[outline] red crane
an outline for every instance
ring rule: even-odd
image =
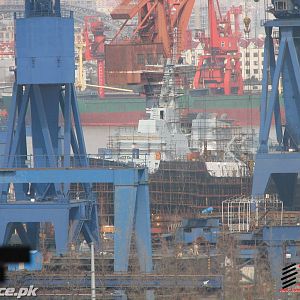
[[[112,84],[139,84],[142,80],[142,75],[145,65],[155,65],[163,63],[162,58],[171,58],[178,59],[182,51],[185,47],[187,36],[187,28],[195,0],[123,0],[111,13],[112,19],[125,20],[120,29],[113,39],[110,45],[106,45],[106,77],[108,82]],[[120,39],[119,35],[134,17],[137,17],[137,23],[129,39]]]
[[[105,95],[103,86],[105,85],[105,76],[104,69],[105,67],[104,48],[105,37],[104,32],[104,25],[100,18],[95,16],[86,16],[84,19],[85,26],[84,27],[84,36],[86,48],[85,51],[85,61],[97,60],[97,68],[98,84],[99,88],[98,89],[98,93],[100,98],[104,98]]]
[[[121,4],[116,7],[112,12],[111,15],[113,19],[123,19],[125,22],[116,36],[117,37],[119,33],[126,25],[128,21],[137,15],[138,17],[138,24],[132,36],[131,41],[137,41],[140,43],[154,43],[158,42],[163,44],[164,53],[166,57],[170,57],[172,52],[172,47],[174,43],[177,43],[177,55],[180,55],[181,50],[184,50],[186,38],[186,31],[195,0],[140,0],[136,1],[132,0],[123,0]],[[174,36],[174,28],[177,27],[177,37]]]
[[[239,40],[241,36],[239,25],[239,17],[242,12],[242,7],[231,7],[224,17],[222,16],[218,0],[208,0],[208,11],[209,29],[210,33],[209,37],[204,34],[200,35],[200,41],[204,47],[204,55],[200,56],[196,73],[194,79],[194,88],[208,88],[211,93],[224,93],[225,95],[229,95],[233,93],[243,94],[243,81],[240,60],[241,55],[239,49]],[[234,24],[231,23],[231,16],[234,16]],[[215,7],[215,1],[217,3],[217,11]],[[234,26],[234,30],[231,28]]]

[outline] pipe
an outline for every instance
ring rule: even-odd
[[[101,88],[113,90],[119,91],[130,92],[135,92],[132,90],[119,88],[106,86],[97,85],[85,84],[86,86],[91,87]]]
[[[91,247],[91,300],[96,300],[96,294],[95,277],[95,259],[94,248],[94,244],[92,241],[90,245]]]

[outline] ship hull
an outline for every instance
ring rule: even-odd
[[[166,233],[174,230],[183,218],[196,218],[204,215],[203,210],[209,207],[213,207],[213,213],[219,215],[221,214],[222,201],[230,198],[234,198],[244,196],[250,196],[251,190],[252,176],[232,177],[219,177],[211,176],[206,167],[205,162],[200,160],[194,161],[182,160],[184,161],[161,161],[159,168],[155,173],[149,175],[149,184],[152,225],[152,232],[155,234]],[[100,224],[105,225],[113,225],[113,186],[101,185],[98,189],[102,191],[99,194],[100,220]]]
[[[147,118],[146,109],[146,101],[145,97],[133,96],[126,96],[108,96],[104,99],[100,99],[95,96],[78,96],[78,105],[83,126],[136,126],[139,120]],[[245,127],[259,127],[259,118],[260,94],[245,95],[239,96],[235,95],[229,96],[220,95],[200,96],[191,92],[192,93],[181,96],[178,104],[181,109],[181,114],[207,112],[217,113],[219,116],[226,114],[228,119],[234,120],[235,124]],[[11,96],[3,96],[3,102],[2,107],[8,109]]]

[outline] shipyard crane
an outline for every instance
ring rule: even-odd
[[[7,125],[7,136],[4,152],[0,162],[1,168],[14,170],[18,167],[26,171],[30,160],[27,138],[26,124],[30,126],[32,134],[31,139],[32,154],[34,158],[30,167],[33,175],[37,176],[37,169],[42,168],[46,171],[48,180],[42,182],[37,179],[30,180],[26,175],[21,182],[1,183],[0,188],[0,244],[7,243],[13,231],[17,232],[22,242],[30,245],[33,249],[37,249],[39,245],[38,239],[40,228],[42,222],[51,222],[56,230],[56,249],[58,253],[64,253],[67,249],[68,242],[76,242],[82,232],[86,240],[94,242],[99,247],[98,220],[98,214],[95,203],[91,196],[91,189],[89,184],[83,184],[82,188],[86,193],[86,199],[72,206],[72,201],[67,194],[70,188],[70,183],[65,183],[63,188],[57,181],[50,179],[49,169],[55,169],[61,166],[68,167],[71,163],[71,152],[81,156],[79,165],[87,167],[87,160],[82,131],[80,125],[79,114],[76,104],[76,94],[74,88],[74,21],[72,13],[62,18],[59,0],[25,0],[24,16],[19,17],[15,16],[15,35],[16,61],[15,80]],[[13,186],[13,195],[15,206],[6,205],[10,193]],[[64,129],[63,147],[59,135],[59,128],[63,123]],[[85,216],[79,216],[79,209],[84,209],[89,213]],[[25,124],[26,115],[29,108],[32,114]],[[71,117],[77,125],[77,129],[73,129]],[[63,156],[63,161],[60,166],[58,159]],[[37,204],[29,206],[30,201]],[[58,210],[53,212],[54,204]],[[37,203],[43,203],[43,208]],[[66,203],[71,206],[66,207]]]
[[[105,86],[105,62],[104,55],[105,33],[104,35],[105,26],[100,17],[96,16],[85,16],[84,19],[84,26],[83,35],[85,44],[79,42],[77,45],[79,49],[79,70],[78,79],[79,87],[85,86],[97,88],[98,90],[98,95],[101,99],[105,97],[105,89],[112,90],[129,93],[134,91],[130,89],[122,89],[115,87]],[[84,48],[84,57],[86,61],[97,61],[97,76],[98,80],[97,84],[89,84],[83,83],[83,75],[82,48]]]
[[[125,20],[119,31],[113,40],[115,40],[128,21],[132,19],[136,16],[138,17],[138,22],[131,38],[131,40],[141,44],[154,43],[162,43],[165,57],[171,57],[172,53],[172,47],[173,43],[177,43],[177,51],[176,55],[179,56],[181,51],[185,49],[186,32],[189,20],[194,4],[194,0],[166,0],[162,1],[144,0],[140,0],[136,2],[131,0],[123,0],[111,13],[111,17],[114,19]],[[174,28],[177,28],[177,39],[174,41]]]
[[[263,81],[260,114],[259,149],[256,158],[252,194],[255,195],[260,195],[265,193],[267,189],[269,180],[273,180],[280,197],[284,202],[285,206],[292,207],[295,205],[295,187],[297,180],[297,175],[300,171],[298,162],[300,158],[299,149],[300,151],[300,104],[299,100],[300,90],[300,59],[299,54],[300,50],[299,43],[300,17],[300,0],[290,0],[280,1],[272,0],[272,6],[267,9],[277,18],[264,24],[266,34],[264,50]],[[269,144],[269,138],[273,120],[275,124],[277,144],[276,150],[270,153]],[[279,96],[279,90],[280,80],[282,84],[283,105],[280,105]],[[271,83],[272,91],[268,90]],[[276,49],[279,43],[279,50]]]
[[[85,50],[84,55],[85,53],[85,60],[88,61],[95,60],[97,63],[97,75],[98,81],[97,85],[99,86],[98,90],[98,94],[100,98],[104,98],[104,90],[103,86],[105,85],[105,78],[104,69],[105,65],[104,56],[104,44],[105,40],[104,29],[104,25],[100,18],[96,16],[86,16],[84,19],[84,30]]]
[[[276,17],[272,20],[266,20],[264,24],[265,34],[262,91],[260,107],[260,118],[259,147],[256,157],[253,178],[252,195],[254,199],[269,193],[277,193],[286,210],[299,210],[299,186],[300,164],[300,97],[300,47],[299,42],[300,34],[300,0],[272,0],[272,5],[268,7],[268,11]],[[269,249],[270,268],[275,277],[275,290],[277,294],[276,300],[283,297],[279,292],[282,283],[280,274],[285,263],[282,258],[283,243],[278,242],[281,238],[285,242],[295,243],[295,238],[289,235],[291,230],[284,228],[279,228],[280,232],[272,232],[268,242],[271,247],[277,246],[276,255],[272,255]],[[270,132],[273,124],[275,125],[276,147],[270,147]],[[290,263],[298,260],[297,254],[293,254]],[[282,96],[280,100],[280,90],[282,90]],[[279,88],[281,80],[281,89]]]
[[[194,88],[205,88],[209,89],[211,93],[224,93],[225,95],[229,95],[233,93],[243,94],[243,81],[240,63],[239,39],[241,36],[239,25],[239,17],[243,11],[241,6],[236,7],[232,6],[224,16],[222,16],[218,0],[208,0],[208,10],[209,32],[209,37],[203,33],[200,36],[200,41],[203,45],[204,50],[204,54],[199,57],[198,65],[194,79]],[[234,16],[234,30],[232,27],[231,16]]]
[[[78,246],[82,240],[92,243],[99,249],[100,245],[98,210],[96,194],[93,190],[92,183],[109,183],[114,185],[114,225],[115,229],[114,240],[114,271],[127,273],[132,232],[135,229],[136,247],[142,273],[150,273],[152,269],[151,235],[150,222],[149,191],[147,180],[147,169],[142,168],[110,167],[96,157],[91,158],[87,155],[74,84],[75,80],[74,22],[73,13],[61,14],[60,0],[25,0],[24,14],[20,16],[15,15],[16,59],[15,79],[7,125],[7,135],[3,150],[1,146],[0,175],[1,179],[0,188],[0,245],[8,244],[12,235],[15,231],[23,244],[29,245],[33,249],[39,249],[40,231],[42,224],[50,223],[54,226],[56,250],[57,254],[65,254],[71,245]],[[95,166],[91,167],[90,160],[95,161]],[[81,187],[74,191],[74,186]],[[30,139],[29,136],[28,125],[30,129]]]
[[[150,0],[141,0],[137,1],[129,0],[123,0],[119,5],[112,10],[111,15],[112,19],[117,20],[123,20],[124,22],[109,45],[106,45],[105,51],[106,71],[106,79],[109,84],[139,84],[142,80],[142,75],[145,65],[155,65],[164,63],[164,59],[169,58],[179,59],[181,52],[185,49],[185,45],[187,38],[187,28],[195,0],[162,0],[158,1]],[[129,23],[137,20],[137,23],[133,24],[134,28],[131,36],[126,39],[119,39],[120,34]]]

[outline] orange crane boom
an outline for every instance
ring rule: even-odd
[[[121,29],[113,40],[115,40],[128,21],[138,15],[138,24],[133,33],[131,40],[132,41],[143,43],[162,43],[163,45],[165,57],[171,57],[174,42],[177,44],[177,51],[176,56],[178,57],[184,49],[187,28],[194,4],[195,0],[140,0],[135,3],[134,0],[125,0],[111,12],[112,19],[120,19],[125,21]],[[174,40],[174,29],[177,28],[177,40]]]
[[[143,80],[142,75],[146,65],[159,65],[163,64],[163,60],[168,58],[179,59],[185,48],[187,37],[187,30],[190,17],[194,4],[195,0],[124,0],[110,13],[113,19],[123,20],[124,22],[110,44],[105,47],[106,75],[107,83],[113,85],[141,84]],[[138,20],[130,37],[124,39],[120,39],[120,33],[123,32],[133,18]],[[158,79],[150,78],[150,81]]]

